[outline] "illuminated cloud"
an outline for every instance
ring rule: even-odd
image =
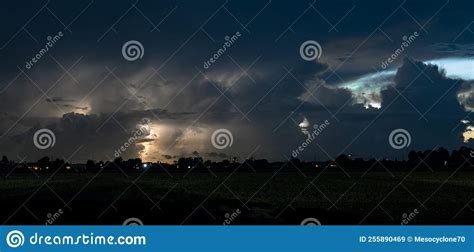
[[[378,72],[367,74],[350,81],[337,84],[338,87],[349,89],[352,93],[355,103],[363,104],[367,108],[371,107],[380,108],[382,100],[381,99],[380,92],[389,86],[394,84],[393,78],[394,78],[397,70],[387,70]],[[446,77],[456,79],[461,79],[465,81],[469,81],[474,80],[474,58],[445,58],[434,60],[424,61],[424,63],[438,66],[445,73]],[[460,100],[463,100],[473,92],[469,91],[468,92],[460,93]]]
[[[367,108],[371,107],[376,108],[381,108],[381,101],[380,92],[388,86],[393,84],[393,78],[396,74],[396,70],[387,70],[379,72],[365,75],[352,81],[347,82],[339,84],[338,87],[345,88],[351,90],[354,98],[355,103],[363,104]]]
[[[309,121],[308,120],[305,116],[303,120],[298,126],[300,127],[301,131],[304,135],[308,135],[309,133],[308,129],[310,125]]]
[[[467,126],[467,127],[463,134],[464,142],[465,143],[469,143],[470,140],[474,139],[474,127],[472,126]]]
[[[387,5],[377,5],[370,1],[358,1],[357,6],[337,27],[340,32],[328,31],[327,22],[321,22],[319,15],[305,15],[294,28],[296,32],[282,32],[307,6],[306,2],[273,1],[265,10],[260,2],[252,2],[225,4],[229,11],[235,14],[235,18],[222,9],[203,28],[198,29],[218,7],[214,1],[180,3],[178,8],[155,30],[142,15],[128,14],[112,30],[106,31],[122,11],[130,8],[129,3],[120,1],[112,10],[106,1],[98,2],[78,16],[85,5],[80,1],[63,4],[51,3],[47,6],[63,17],[75,17],[72,34],[68,33],[34,67],[26,71],[24,62],[36,53],[52,30],[63,27],[46,12],[40,12],[26,29],[32,30],[37,43],[22,28],[26,16],[7,11],[2,17],[5,24],[0,41],[10,41],[2,51],[0,83],[0,133],[5,134],[0,143],[0,153],[9,157],[25,157],[29,160],[36,160],[42,156],[67,157],[83,146],[73,157],[74,161],[109,160],[117,149],[133,134],[139,121],[145,117],[153,119],[144,135],[123,153],[123,159],[141,157],[147,161],[171,161],[196,151],[215,160],[235,156],[244,158],[257,147],[254,157],[280,160],[307,137],[302,131],[327,119],[335,121],[318,138],[319,147],[310,145],[301,158],[313,159],[329,159],[322,149],[333,157],[345,150],[368,157],[379,156],[404,156],[404,153],[382,148],[387,145],[385,134],[396,127],[408,128],[416,139],[413,148],[431,147],[435,144],[453,149],[462,144],[465,124],[451,131],[466,116],[465,111],[474,111],[474,88],[463,80],[471,80],[473,48],[471,33],[464,28],[473,20],[469,10],[472,0],[450,1],[433,20],[433,12],[443,5],[434,4],[428,8],[405,7],[419,20],[432,20],[422,35],[404,52],[415,58],[424,59],[445,69],[447,77],[461,80],[445,80],[433,66],[416,80],[416,87],[403,95],[431,121],[428,125],[405,100],[396,98],[403,85],[417,78],[421,64],[401,66],[402,56],[384,71],[374,72],[372,66],[377,66],[391,54],[402,37],[420,28],[412,22],[407,22],[405,14],[391,16],[379,32],[366,36],[387,17]],[[137,5],[153,23],[162,20],[177,4],[173,1],[145,1]],[[218,47],[225,37],[239,30],[243,36],[210,69],[203,69],[202,64]],[[36,129],[45,127],[54,131],[57,137],[56,148],[40,152],[33,147],[31,139]],[[231,149],[217,153],[209,140],[211,133],[218,128],[232,129],[235,142]],[[303,41],[316,39],[323,49],[321,60],[310,62],[302,60],[298,50]],[[130,62],[124,59],[121,50],[124,42],[135,38],[143,44],[146,52],[140,61]],[[354,3],[342,1],[337,4],[320,6],[328,17],[342,17],[340,11],[352,8]],[[27,6],[10,0],[5,9],[21,9],[28,13],[36,13],[43,3],[37,2]],[[249,21],[246,32],[234,19]],[[376,120],[365,134],[357,136],[372,120]],[[452,41],[457,36],[454,43],[440,43],[430,50],[430,45],[442,41]],[[434,79],[435,84],[426,80],[426,75]],[[430,107],[443,96],[438,106]],[[19,30],[18,36],[9,40]]]

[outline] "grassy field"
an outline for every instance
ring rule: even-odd
[[[473,212],[474,202],[470,202],[474,197],[474,172],[426,172],[402,173],[372,172],[367,174],[359,173],[327,172],[320,174],[313,172],[302,173],[298,172],[215,173],[192,171],[188,174],[180,173],[153,173],[137,174],[113,173],[57,174],[50,178],[51,174],[13,174],[1,180],[0,185],[1,219],[4,224],[45,224],[48,219],[53,224],[121,224],[126,218],[135,217],[140,219],[146,224],[215,224],[222,225],[226,219],[228,224],[300,224],[303,219],[311,217],[318,219],[323,225],[338,224],[391,224],[400,225],[404,219],[409,225],[424,224],[474,224]],[[56,213],[53,222],[50,217]],[[57,214],[60,208],[63,213]]]

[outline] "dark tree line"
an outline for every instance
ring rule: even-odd
[[[379,169],[402,170],[411,170],[415,168],[418,170],[443,170],[457,168],[472,168],[474,165],[474,149],[462,147],[458,150],[455,150],[450,154],[448,150],[442,147],[435,150],[415,151],[410,151],[406,160],[400,160],[376,159],[374,158],[366,160],[359,158],[351,159],[350,155],[342,154],[335,159],[331,164],[339,167],[357,169],[361,170],[369,168]]]
[[[395,171],[403,171],[415,169],[422,171],[449,170],[458,168],[472,170],[474,166],[474,149],[463,147],[450,153],[447,149],[441,147],[435,150],[415,151],[410,151],[406,160],[399,160],[377,159],[373,158],[369,159],[354,158],[350,155],[344,154],[339,155],[335,160],[330,160],[322,162],[310,161],[304,161],[294,158],[286,161],[276,162],[270,162],[265,159],[257,159],[251,158],[239,161],[237,157],[220,161],[205,160],[196,153],[191,157],[182,157],[170,164],[167,163],[145,162],[138,158],[124,160],[120,157],[116,158],[112,161],[99,161],[89,160],[84,164],[69,163],[61,159],[51,159],[48,157],[43,157],[36,162],[28,163],[19,163],[9,160],[7,156],[3,156],[0,162],[0,171],[5,172],[27,172],[32,169],[35,172],[74,172],[76,173],[101,170],[112,172],[139,172],[149,168],[152,171],[183,172],[192,170],[231,171],[235,170],[242,171],[260,171],[281,169],[285,171],[320,171],[324,170],[335,171],[343,169],[346,171],[386,170]]]

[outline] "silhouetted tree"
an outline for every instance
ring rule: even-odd
[[[118,165],[120,166],[123,162],[123,161],[122,157],[116,157],[113,162]]]
[[[44,157],[40,159],[39,159],[37,163],[38,163],[38,166],[44,169],[47,169],[45,168],[50,166],[50,158],[48,157]]]
[[[178,159],[177,164],[177,168],[180,169],[191,169],[193,166],[193,159],[189,157],[188,158],[182,157]]]
[[[125,169],[140,169],[142,165],[142,160],[140,158],[136,158],[134,159],[130,159],[126,161],[128,162],[125,162]]]
[[[86,164],[86,168],[89,170],[95,169],[96,167],[95,161],[91,160],[87,160]]]
[[[340,154],[335,160],[336,164],[342,167],[349,167],[351,165],[352,161],[349,156],[345,154]]]
[[[51,163],[50,170],[56,171],[54,170],[60,169],[64,169],[65,167],[64,160],[60,159],[56,159]]]
[[[221,163],[224,167],[228,167],[230,165],[230,161],[226,159],[224,161],[223,159]]]
[[[296,158],[291,158],[290,161],[291,162],[296,166],[299,167],[301,166],[301,162],[300,159]]]

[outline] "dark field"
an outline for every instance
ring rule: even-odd
[[[435,224],[473,224],[474,173],[469,171],[458,171],[398,173],[380,172],[359,173],[327,172],[322,173],[310,172],[221,172],[192,171],[188,173],[161,173],[150,172],[129,174],[117,172],[86,173],[78,174],[71,173],[45,174],[12,174],[3,178],[0,184],[1,220],[3,224],[33,224],[44,225],[48,220],[53,225],[76,224],[122,224],[124,220],[133,217],[139,218],[145,225],[158,224],[203,224],[222,225],[225,220],[232,225],[280,224],[299,225],[302,220],[311,217],[318,219],[323,225],[342,224],[389,224],[400,225],[404,219],[408,225]]]

